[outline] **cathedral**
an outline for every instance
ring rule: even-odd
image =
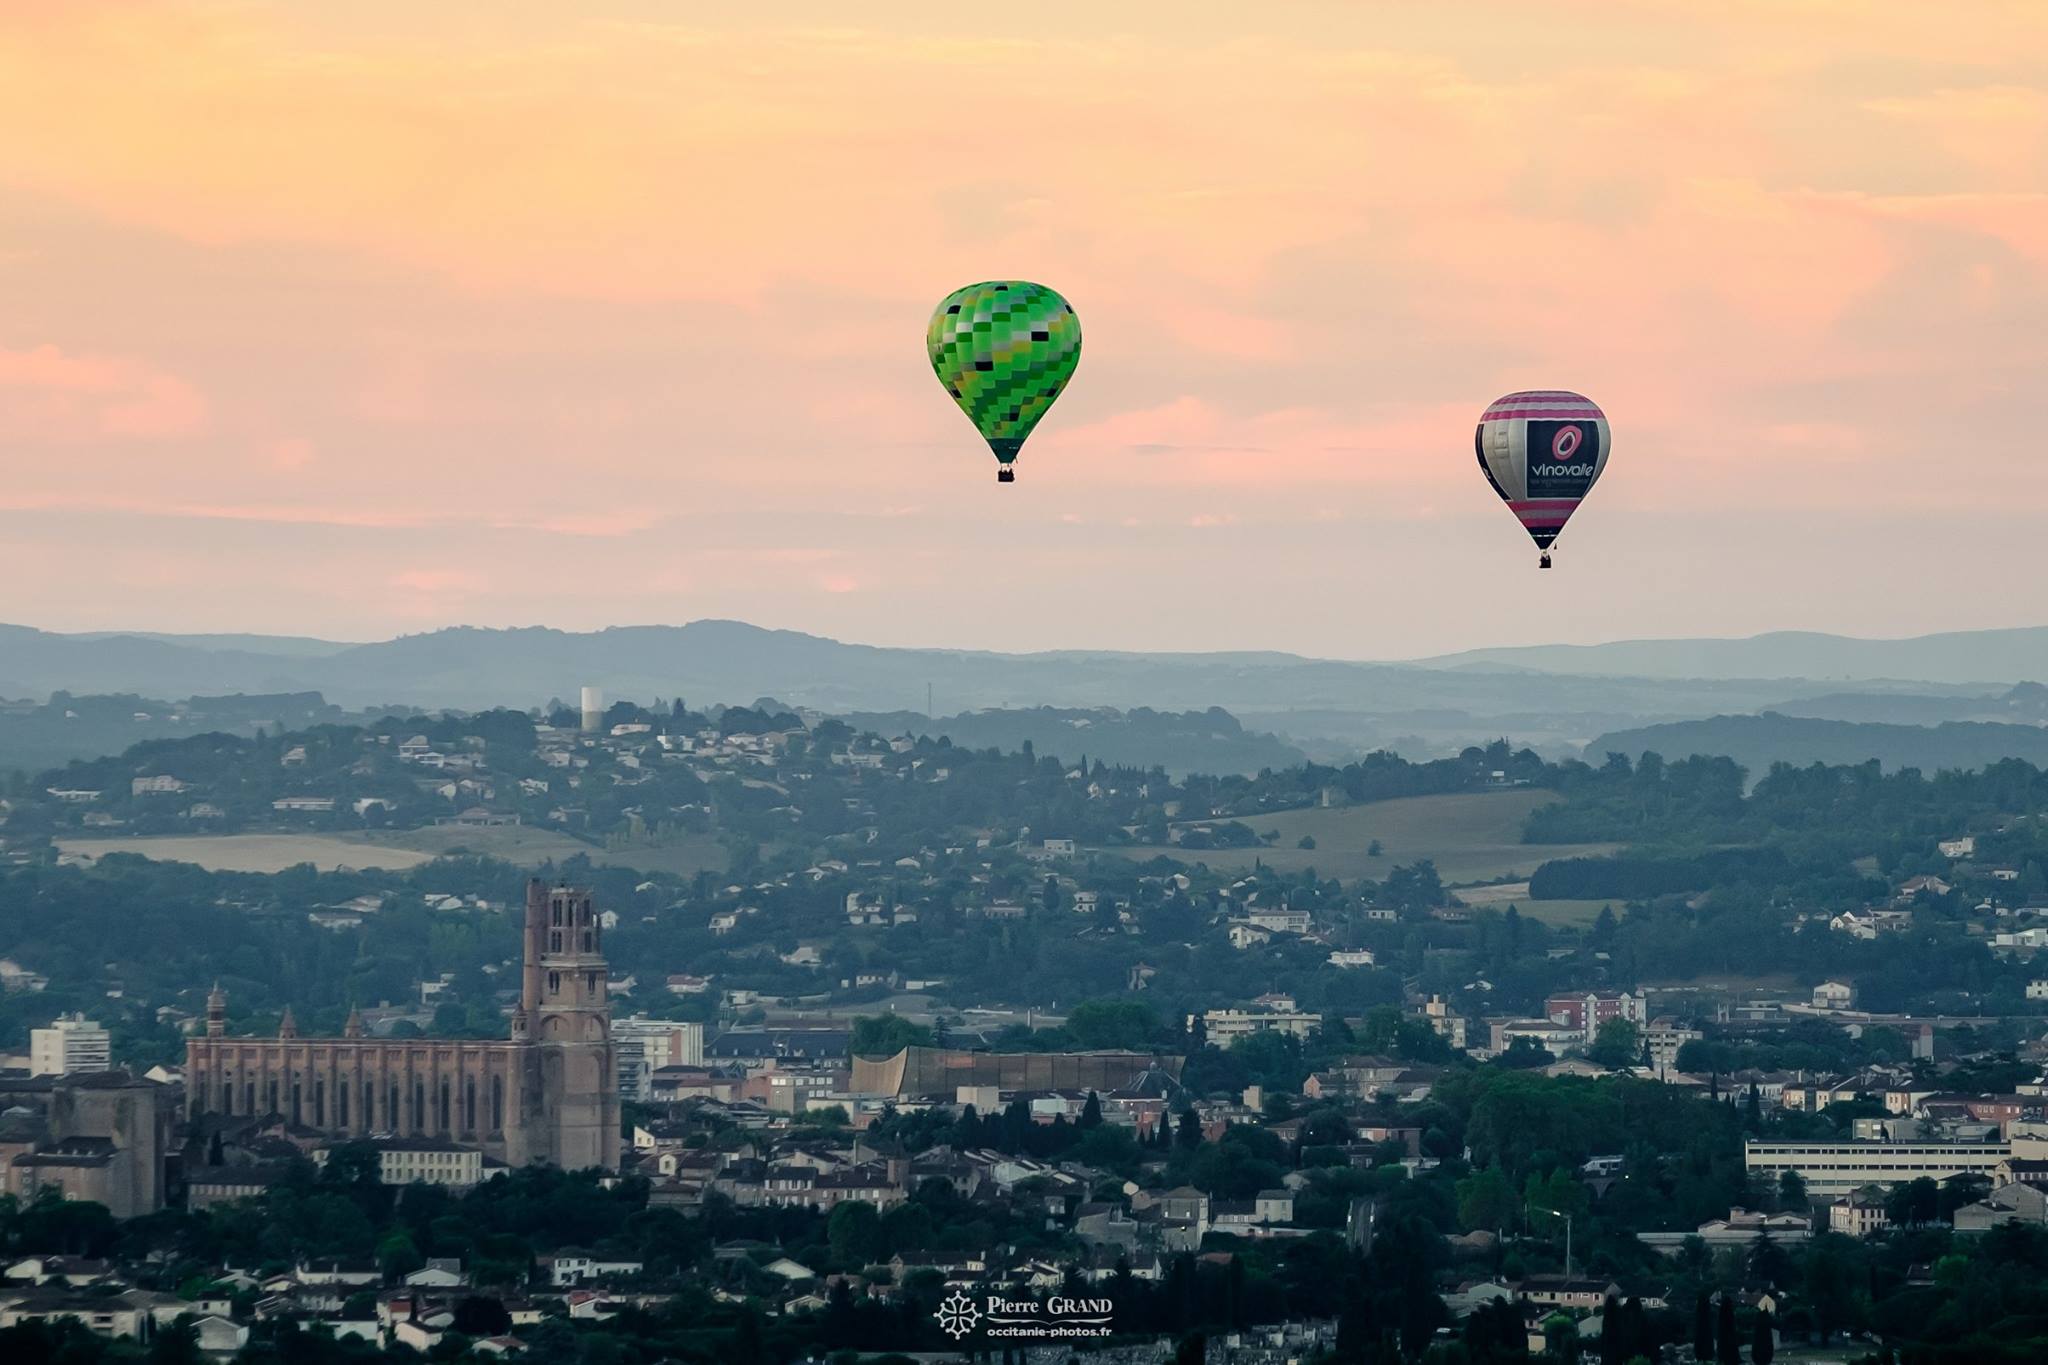
[[[341,1038],[301,1038],[288,1007],[274,1040],[227,1037],[224,995],[217,987],[208,999],[204,1037],[188,1039],[186,1066],[188,1115],[275,1116],[336,1137],[436,1138],[474,1147],[512,1167],[543,1162],[570,1169],[619,1165],[620,1113],[600,925],[588,889],[548,886],[536,879],[527,885],[520,1000],[506,1040],[367,1038],[353,1009]]]

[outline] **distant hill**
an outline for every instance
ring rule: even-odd
[[[1691,678],[1654,673],[1642,651],[1667,650],[1685,643],[1600,646],[1565,656],[1591,671],[1562,683],[1510,650],[1417,663],[1359,663],[1270,652],[1156,653],[1065,651],[1030,653],[868,646],[732,620],[592,630],[452,628],[365,644],[265,636],[67,635],[0,625],[0,698],[43,698],[54,692],[160,696],[315,693],[348,710],[394,704],[425,709],[536,706],[596,685],[612,699],[683,698],[701,705],[767,694],[827,713],[923,711],[928,693],[943,715],[1041,707],[1202,712],[1214,706],[1321,759],[1339,761],[1382,747],[1425,758],[1505,735],[1551,755],[1577,754],[1594,736],[1656,723],[1801,705],[1828,694],[1881,692],[1980,699],[1993,689],[1934,682],[1848,684],[1786,676],[1789,658],[1763,658],[1749,676],[1724,676],[1722,651],[1756,642],[1701,641],[1697,667],[1718,671]],[[1837,641],[1845,647],[1887,647],[1884,642]],[[2044,665],[2014,676],[2048,677]]]
[[[856,729],[885,735],[944,736],[958,746],[1014,752],[1028,742],[1040,756],[1056,756],[1070,764],[1085,759],[1144,768],[1163,767],[1171,773],[1253,774],[1264,768],[1289,768],[1305,762],[1303,751],[1268,734],[1248,732],[1236,718],[1218,708],[1200,712],[1159,712],[1140,707],[1127,713],[1111,709],[1043,708],[982,711],[934,719],[915,712],[851,713],[841,718]]]
[[[1849,722],[1766,713],[1759,715],[1729,716],[1648,726],[1601,735],[1585,747],[1587,760],[1596,763],[1612,751],[1633,757],[1653,751],[1670,760],[1697,755],[1728,756],[1758,778],[1775,762],[1857,764],[1877,759],[1887,772],[1910,766],[1927,771],[1980,768],[2007,758],[2021,758],[2039,766],[2048,765],[2048,728],[2015,723],[1949,722],[1931,726]]]
[[[1435,668],[1504,667],[1579,675],[1622,675],[1647,678],[1912,680],[1952,684],[2010,682],[2048,677],[2048,626],[1935,634],[1903,639],[1862,639],[1812,632],[1777,632],[1739,639],[1683,639],[1622,641],[1592,645],[1549,645],[1483,649],[1415,661]]]
[[[2027,681],[2005,691],[1978,695],[1932,695],[1917,693],[1830,693],[1762,708],[1797,717],[1924,726],[1948,722],[1973,721],[2031,724],[2048,723],[2048,687]]]

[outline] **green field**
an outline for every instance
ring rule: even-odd
[[[1597,918],[1601,909],[1617,903],[1606,899],[1565,899],[1534,901],[1529,896],[1529,883],[1520,882],[1459,889],[1458,899],[1471,907],[1504,910],[1512,904],[1519,913],[1554,927],[1589,927]]]
[[[523,826],[431,826],[408,830],[340,833],[261,833],[60,839],[57,846],[64,855],[91,862],[108,853],[130,853],[153,859],[191,863],[215,871],[274,873],[307,862],[326,872],[340,867],[402,871],[443,856],[461,853],[494,858],[527,868],[586,854],[594,863],[690,876],[701,870],[722,871],[727,863],[725,851],[713,835],[690,836],[664,847],[631,847],[613,853],[554,830]]]
[[[1447,885],[1530,875],[1538,864],[1551,859],[1611,853],[1619,844],[1525,845],[1520,842],[1521,826],[1531,811],[1560,799],[1552,792],[1522,789],[1507,791],[1414,797],[1352,806],[1304,809],[1244,818],[1243,822],[1261,834],[1278,830],[1276,843],[1255,849],[1183,850],[1177,847],[1118,848],[1104,851],[1140,860],[1160,855],[1221,870],[1248,869],[1257,860],[1284,872],[1313,867],[1320,875],[1348,880],[1363,878],[1384,879],[1391,867],[1429,858]],[[1296,846],[1303,836],[1313,837],[1316,847],[1307,851]],[[1367,850],[1375,839],[1383,846],[1380,858],[1370,857]]]
[[[403,870],[432,860],[433,854],[394,847],[380,847],[355,838],[336,835],[263,833],[231,835],[61,839],[56,842],[61,855],[90,862],[110,853],[129,853],[156,860],[192,863],[212,871],[274,873],[309,862],[324,872],[340,867]]]

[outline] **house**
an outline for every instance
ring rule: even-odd
[[[209,1314],[197,1319],[193,1325],[197,1338],[197,1345],[200,1353],[215,1360],[226,1360],[237,1354],[246,1346],[251,1329],[220,1314]]]
[[[1866,1237],[1889,1226],[1889,1220],[1882,1196],[1875,1188],[1858,1191],[1829,1205],[1829,1226],[1832,1231],[1856,1238]]]
[[[1548,1307],[1590,1311],[1601,1307],[1607,1297],[1620,1295],[1621,1287],[1615,1281],[1557,1275],[1535,1275],[1524,1279],[1517,1287],[1517,1296],[1525,1302]]]
[[[1455,1318],[1462,1319],[1482,1307],[1501,1302],[1512,1302],[1515,1296],[1512,1288],[1497,1281],[1466,1281],[1459,1284],[1449,1293],[1442,1297],[1445,1305]]]
[[[587,1281],[613,1279],[640,1275],[644,1269],[644,1263],[635,1258],[606,1256],[581,1250],[567,1249],[542,1258],[541,1263],[547,1270],[550,1284],[556,1287],[575,1287]]]
[[[188,789],[188,784],[170,775],[139,776],[131,780],[131,796],[138,797],[168,795],[176,795]]]
[[[1228,940],[1233,948],[1242,950],[1269,942],[1272,936],[1270,931],[1253,925],[1246,921],[1234,921],[1230,922],[1227,931]]]
[[[1812,994],[1812,1004],[1814,1008],[1828,1010],[1844,1010],[1852,1008],[1855,996],[1853,985],[1829,979],[1814,987]]]
[[[1942,856],[1955,860],[1971,857],[1975,851],[1975,840],[1973,835],[1939,841],[1936,848]]]
[[[68,1287],[49,1287],[12,1295],[0,1301],[0,1329],[9,1329],[33,1322],[55,1322],[67,1319],[79,1322],[95,1335],[140,1340],[150,1335],[155,1323],[150,1297],[133,1291],[110,1294],[86,1294]]]
[[[1370,967],[1375,965],[1375,957],[1372,951],[1363,949],[1335,950],[1328,955],[1328,960],[1331,965],[1343,968]]]
[[[1954,1228],[1957,1233],[1984,1232],[2004,1223],[2019,1223],[2038,1227],[2048,1224],[2048,1190],[2038,1185],[2014,1182],[1997,1187],[1983,1200],[1959,1207],[1954,1214]]]

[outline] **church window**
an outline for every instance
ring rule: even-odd
[[[550,940],[550,952],[559,954],[562,950],[563,944],[562,934],[560,930],[551,931]]]
[[[491,1083],[491,1126],[493,1131],[502,1131],[504,1126],[504,1098],[502,1077],[493,1077]]]

